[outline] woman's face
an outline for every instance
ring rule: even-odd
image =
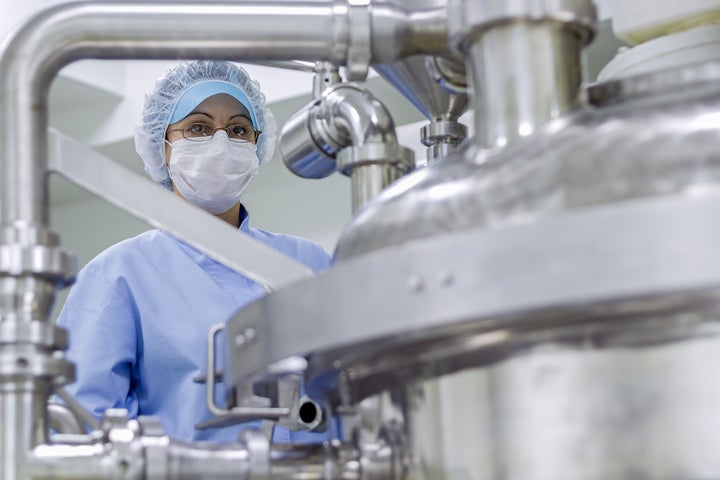
[[[224,94],[218,94],[208,98],[199,104],[191,113],[181,120],[169,126],[166,133],[166,138],[168,142],[172,143],[183,138],[183,130],[190,128],[193,124],[203,124],[208,125],[216,129],[226,128],[232,125],[245,125],[252,126],[249,113],[246,107],[230,95]],[[165,157],[166,165],[169,165],[170,156],[172,148],[166,141],[165,146]]]

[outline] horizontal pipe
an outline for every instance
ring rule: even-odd
[[[391,1],[372,2],[370,23],[372,31],[371,56],[373,64],[390,63],[409,56],[421,54],[446,56],[452,53],[448,45],[448,27],[447,18],[448,12],[443,1],[438,2],[434,5],[418,5],[413,1],[413,10],[405,9]]]
[[[112,478],[116,476],[115,472],[118,467],[113,450],[107,448],[101,443],[93,443],[84,445],[40,445],[35,448],[22,465],[19,477],[38,480],[49,480],[59,478],[81,480]]]
[[[212,444],[198,445],[171,440],[167,450],[167,470],[164,477],[173,480],[192,480],[205,478],[219,480],[225,479],[232,480],[249,480],[255,472],[251,471],[253,464],[253,455],[265,456],[267,452],[251,452],[246,446],[238,444],[232,445],[216,445]],[[260,460],[261,465],[266,462]]]
[[[111,442],[95,442],[82,445],[62,444],[40,445],[35,448],[22,467],[21,477],[37,480],[50,480],[58,478],[80,480],[119,478],[165,478],[173,480],[225,479],[246,480],[250,478],[250,468],[252,460],[249,451],[241,444],[225,445],[207,444],[197,445],[171,440],[165,436],[138,436],[131,439],[121,438],[118,444]]]
[[[244,60],[244,63],[274,68],[278,68],[309,73],[314,73],[317,71],[316,62],[294,60],[282,61],[266,61],[258,60],[250,61]]]
[[[246,431],[240,441],[234,444],[190,443],[174,440],[160,433],[153,435],[115,435],[106,431],[110,441],[94,441],[84,444],[65,444],[39,445],[31,452],[21,470],[21,477],[36,480],[50,480],[61,478],[68,480],[83,480],[109,478],[164,478],[170,480],[194,480],[207,479],[248,480],[256,478],[271,478],[277,480],[358,480],[371,477],[370,472],[378,473],[378,478],[393,478],[387,462],[378,460],[374,454],[362,460],[361,453],[353,445],[336,442],[327,442],[320,444],[278,444],[270,447],[267,438],[257,431]],[[129,423],[127,428],[121,425],[116,432],[127,434],[133,430]],[[382,452],[393,452],[386,448]]]
[[[29,224],[48,225],[48,197],[46,185],[47,119],[47,92],[51,80],[64,65],[83,58],[114,59],[163,59],[167,58],[249,60],[324,60],[340,65],[346,64],[349,47],[349,7],[343,2],[306,2],[258,1],[254,3],[188,2],[171,2],[155,3],[129,1],[125,2],[92,2],[66,4],[41,12],[3,42],[0,61],[0,125],[4,126],[0,131],[0,226],[11,225],[24,228]],[[420,17],[387,4],[383,9],[370,9],[373,44],[383,48],[370,48],[384,62],[391,61],[395,56],[413,53],[424,44],[433,49],[445,44],[447,35],[438,13],[423,12]],[[425,28],[412,27],[412,22],[420,22]]]

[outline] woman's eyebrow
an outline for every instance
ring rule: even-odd
[[[213,119],[213,116],[205,112],[199,111],[194,111],[187,115],[187,117],[194,115],[203,115],[211,119]]]
[[[237,117],[245,119],[251,122],[251,118],[244,114],[237,114],[230,117],[229,121],[230,120],[234,119]]]

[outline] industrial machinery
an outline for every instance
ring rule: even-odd
[[[720,389],[711,372],[720,359],[717,289],[720,285],[720,227],[713,221],[720,208],[720,64],[702,61],[635,69],[627,76],[608,73],[604,82],[581,86],[580,50],[592,39],[595,11],[591,0],[339,0],[327,2],[92,2],[64,5],[37,15],[4,44],[0,61],[0,282],[2,289],[0,332],[0,479],[22,478],[525,479],[707,479],[720,477]],[[47,401],[54,389],[72,381],[73,366],[62,357],[66,335],[47,320],[56,289],[73,278],[73,260],[48,228],[46,174],[52,170],[210,254],[267,287],[269,293],[210,334],[224,330],[223,381],[236,390],[232,408],[216,411],[219,424],[261,417],[312,430],[329,418],[342,424],[342,437],[322,445],[277,445],[251,429],[233,445],[186,444],[167,437],[153,418],[127,419],[124,411],[110,410],[91,433],[50,436]],[[290,260],[238,234],[70,140],[47,132],[47,86],[60,67],[79,58],[180,58],[316,62],[320,81],[315,98],[283,127],[281,150],[287,167],[303,177],[322,177],[336,170],[351,176],[355,214],[340,238],[333,268],[314,277]],[[422,135],[429,148],[429,166],[412,171],[412,157],[397,142],[390,111],[356,84],[339,82],[333,71],[345,66],[351,81],[364,78],[370,65],[408,96],[430,120]],[[652,43],[695,28],[712,29],[719,5],[684,1],[690,20],[635,25],[628,37]],[[458,117],[467,106],[474,111],[475,136],[467,141]],[[139,196],[103,183],[103,173],[143,191]],[[56,428],[74,429],[73,416],[51,411]],[[297,398],[302,378],[307,397]],[[268,403],[252,403],[260,391]],[[174,25],[185,25],[180,39]]]

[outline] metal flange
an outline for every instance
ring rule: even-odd
[[[593,37],[597,15],[594,3],[590,0],[450,0],[448,23],[450,43],[461,51],[465,51],[468,45],[490,28],[502,24],[522,21],[537,22],[548,22],[564,24],[576,31],[587,44]]]
[[[435,144],[439,141],[447,143],[458,143],[467,137],[467,127],[459,122],[451,121],[439,121],[432,122],[421,129],[421,143],[426,146],[431,146]]]
[[[371,18],[369,8],[370,0],[348,0],[348,20],[349,42],[347,56],[347,68],[348,80],[353,81],[362,81],[366,79],[369,69],[371,58]]]
[[[0,345],[14,344],[21,343],[30,344],[54,350],[65,350],[68,345],[68,338],[67,331],[64,329],[44,321],[36,321],[25,322],[8,321],[0,322]]]
[[[75,365],[65,358],[52,356],[48,354],[38,354],[38,350],[29,345],[5,346],[0,356],[0,379],[14,378],[33,379],[50,379],[53,385],[60,386],[73,382],[75,378]]]
[[[77,272],[77,258],[65,250],[60,245],[59,238],[55,233],[43,228],[33,227],[21,228],[13,226],[0,229],[0,275],[12,276],[31,275],[57,280],[61,286],[71,281]]]

